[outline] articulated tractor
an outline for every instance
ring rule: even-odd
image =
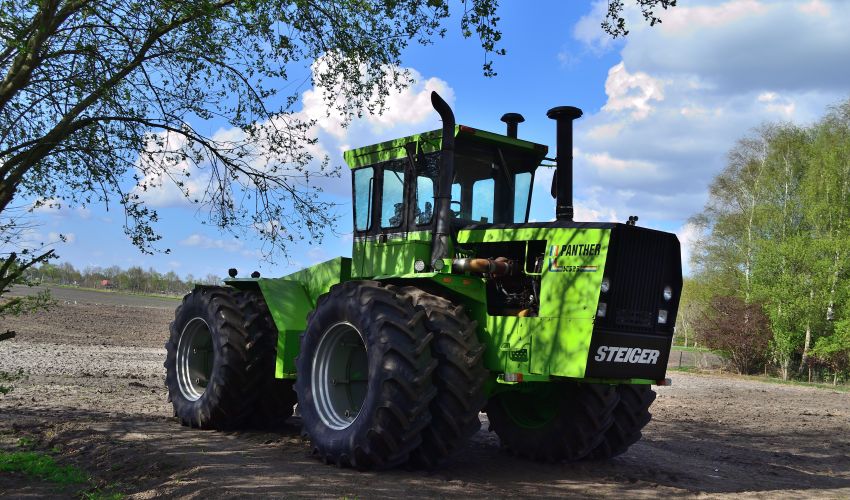
[[[278,424],[297,412],[314,453],[325,462],[364,470],[402,465],[432,469],[479,431],[482,411],[506,451],[544,461],[603,459],[621,454],[640,438],[655,396],[652,385],[663,385],[682,285],[680,248],[676,235],[636,226],[634,216],[626,223],[577,222],[573,220],[572,183],[572,124],[583,112],[569,105],[548,110],[547,116],[556,121],[557,150],[552,188],[556,214],[551,222],[528,222],[536,170],[547,157],[548,147],[516,138],[522,115],[505,113],[506,135],[455,124],[452,109],[434,92],[431,101],[442,120],[442,129],[348,151],[343,155],[351,170],[353,197],[353,257],[340,257],[279,278],[239,278],[232,268],[225,286],[197,286],[178,307],[167,344],[167,385],[176,416],[186,426],[208,429],[234,429]]]

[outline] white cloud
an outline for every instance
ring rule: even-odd
[[[825,17],[829,16],[831,12],[831,9],[829,5],[820,0],[812,0],[804,4],[797,6],[797,9],[804,14],[816,16]]]
[[[766,14],[771,7],[756,0],[733,0],[716,5],[710,5],[689,7],[684,5],[680,5],[661,15],[663,21],[659,28],[667,32],[678,34],[685,34],[695,29],[706,28],[716,28]]]
[[[664,82],[654,78],[643,72],[630,73],[626,70],[624,62],[620,62],[609,70],[605,86],[605,91],[608,96],[608,100],[602,110],[614,112],[623,111],[631,111],[631,118],[638,120],[646,118],[652,110],[651,101],[664,101]]]
[[[641,18],[629,18],[631,33],[619,46],[621,59],[610,68],[605,87],[608,101],[596,112],[590,109],[576,125],[575,180],[577,206],[588,208],[576,213],[593,220],[612,215],[640,215],[642,224],[684,228],[684,220],[701,210],[707,195],[707,187],[726,162],[726,154],[736,140],[764,122],[794,122],[806,124],[822,116],[827,106],[847,98],[846,82],[850,80],[850,65],[836,64],[846,58],[846,47],[850,46],[850,2],[809,2],[737,0],[725,1],[697,0],[662,13],[663,24],[649,28]],[[581,20],[573,33],[582,43],[593,43],[593,37],[580,30]],[[691,234],[679,231],[684,242]],[[592,9],[598,14],[598,2]]]
[[[594,53],[599,54],[604,52],[613,47],[616,42],[610,36],[601,29],[601,24],[605,19],[608,8],[608,0],[597,0],[593,5],[590,12],[584,16],[574,25],[572,33],[574,38],[582,42],[587,49]]]
[[[765,108],[769,112],[783,115],[784,118],[789,119],[793,117],[796,106],[792,99],[782,97],[774,92],[764,92],[757,97],[758,102],[763,103]]]
[[[698,227],[690,223],[686,223],[676,232],[681,248],[681,254],[683,269],[689,272],[690,266],[690,260],[693,250],[693,246],[697,241],[700,235],[700,231]]]
[[[304,92],[301,99],[303,106],[301,113],[310,120],[315,120],[319,129],[335,138],[341,143],[345,143],[352,130],[366,126],[373,132],[382,132],[406,125],[418,125],[436,116],[430,102],[430,93],[435,90],[449,103],[454,102],[454,93],[445,81],[435,77],[426,78],[413,68],[385,68],[387,82],[393,79],[393,74],[403,74],[410,78],[412,84],[400,90],[392,88],[385,98],[385,105],[382,112],[374,114],[366,113],[346,125],[345,117],[340,115],[335,108],[341,104],[342,95],[339,91],[319,85]],[[314,82],[325,63],[324,59],[319,59],[311,66]],[[328,102],[326,95],[338,96],[335,100]]]
[[[244,245],[241,241],[235,240],[214,239],[207,236],[195,233],[180,242],[182,246],[197,247],[207,249],[221,249],[230,252],[236,252],[242,250]]]
[[[627,178],[631,181],[636,181],[640,179],[651,180],[660,174],[656,165],[650,162],[638,160],[626,160],[612,157],[606,152],[591,154],[585,154],[586,162],[596,168],[599,175],[603,177],[614,177]]]

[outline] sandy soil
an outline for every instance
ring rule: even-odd
[[[672,373],[673,387],[661,387],[643,440],[621,456],[607,462],[541,464],[518,459],[499,451],[497,436],[487,431],[487,421],[468,446],[437,470],[429,473],[403,470],[363,473],[322,465],[311,456],[309,444],[300,437],[297,416],[276,432],[208,432],[183,428],[173,418],[164,386],[163,345],[176,302],[111,294],[108,300],[97,300],[101,294],[65,291],[55,310],[26,319],[0,322],[0,330],[17,329],[18,337],[0,343],[0,371],[25,370],[27,378],[16,383],[15,391],[0,397],[0,448],[11,448],[20,437],[31,437],[41,449],[52,450],[63,462],[83,466],[103,484],[140,498],[160,496],[214,497],[269,496],[375,497],[392,496],[550,497],[567,496],[596,497],[718,496],[850,498],[850,395],[829,390],[771,384],[731,377]],[[15,474],[0,475],[0,495],[13,497],[69,494]]]

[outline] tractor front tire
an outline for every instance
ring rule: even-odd
[[[625,452],[630,446],[638,441],[642,435],[641,430],[648,424],[651,419],[649,408],[655,399],[656,394],[649,385],[635,385],[626,384],[617,386],[616,390],[619,396],[619,401],[613,412],[613,423],[605,435],[604,439],[591,454],[589,458],[602,460],[617,456]]]
[[[425,313],[415,309],[410,298],[400,295],[397,287],[372,281],[351,281],[336,285],[318,299],[316,308],[309,316],[296,364],[299,375],[295,384],[304,433],[312,442],[314,453],[325,462],[362,470],[393,467],[407,461],[411,452],[421,444],[421,431],[430,423],[429,404],[436,394],[431,376],[437,364],[431,357],[430,344],[433,336],[425,328]]]
[[[480,429],[479,413],[486,403],[484,387],[488,374],[482,363],[484,349],[476,337],[476,322],[470,320],[465,313],[462,306],[457,306],[445,298],[433,295],[415,287],[402,287],[402,293],[413,300],[414,306],[426,313],[425,327],[434,337],[431,346],[431,354],[438,364],[433,378],[437,393],[430,406],[432,421],[422,432],[422,444],[411,454],[411,465],[431,469],[461,446]]]
[[[293,389],[293,380],[275,379],[275,371],[278,331],[264,298],[258,290],[234,292],[233,296],[243,317],[243,326],[248,336],[247,348],[246,385],[243,391],[249,399],[253,400],[253,407],[248,418],[250,426],[256,428],[271,428],[280,427],[293,413],[293,408],[297,401],[297,397]]]
[[[562,383],[529,383],[517,390],[499,393],[489,400],[486,409],[491,429],[499,436],[503,448],[513,454],[535,460],[551,462],[580,460],[588,456],[602,441],[613,422],[612,413],[620,397],[613,386],[592,384]]]
[[[225,430],[237,428],[243,424],[248,413],[243,392],[246,381],[246,368],[248,364],[248,336],[243,326],[243,318],[230,290],[225,287],[197,287],[185,297],[175,313],[175,319],[170,325],[170,336],[166,346],[166,383],[175,414],[184,425],[196,428]]]

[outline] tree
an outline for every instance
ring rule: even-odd
[[[143,3],[129,0],[0,0],[0,215],[7,216],[15,201],[27,207],[101,204],[123,210],[126,234],[142,252],[158,251],[157,212],[146,204],[144,193],[164,183],[173,183],[186,198],[204,210],[210,222],[238,237],[254,231],[285,255],[287,243],[303,238],[318,242],[334,221],[333,205],[320,197],[315,177],[338,175],[338,170],[311,153],[313,122],[293,110],[298,91],[287,84],[294,70],[311,63],[313,84],[326,90],[324,97],[335,112],[348,119],[365,112],[380,112],[388,92],[409,85],[409,75],[398,70],[402,51],[411,41],[426,44],[444,33],[450,10],[448,0],[368,0],[355,2],[324,0],[154,0]],[[460,21],[462,34],[479,38],[485,53],[484,74],[495,75],[489,55],[501,53],[496,0],[463,0]],[[6,254],[9,269],[23,269],[53,257],[47,250],[36,255]],[[675,5],[675,0],[636,0],[652,25],[658,21],[651,9]],[[609,19],[617,19],[611,33],[625,35],[621,2],[612,2]],[[205,132],[225,124],[239,132],[218,135]],[[277,90],[289,87],[289,95],[280,95]]]
[[[694,219],[704,231],[695,254],[696,279],[711,290],[711,297],[727,299],[736,297],[746,304],[760,304],[768,318],[771,332],[769,356],[777,366],[783,378],[789,378],[793,369],[801,376],[808,370],[808,379],[812,381],[814,364],[821,364],[834,370],[847,370],[840,362],[843,334],[838,325],[843,325],[848,313],[850,266],[847,249],[850,245],[850,100],[832,108],[822,120],[806,129],[789,124],[763,126],[752,135],[740,141],[732,151],[728,165],[712,183],[706,209]],[[740,330],[747,330],[745,321]]]

